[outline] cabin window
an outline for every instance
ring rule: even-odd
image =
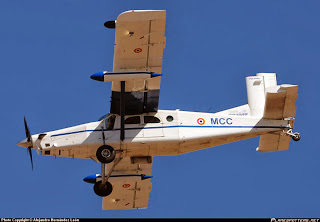
[[[144,116],[144,123],[160,123],[160,119],[154,116]]]
[[[109,117],[106,121],[106,126],[107,130],[112,130],[114,128],[114,124],[115,122],[116,116],[113,115]]]
[[[174,118],[170,115],[166,117],[166,119],[168,122],[172,122]]]
[[[132,116],[134,117],[130,117],[125,120],[125,124],[140,124],[140,116]]]

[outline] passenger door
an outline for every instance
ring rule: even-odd
[[[125,121],[125,138],[142,138],[143,136],[143,125],[141,121],[141,116],[139,115],[135,115],[137,116],[131,116],[126,118]]]

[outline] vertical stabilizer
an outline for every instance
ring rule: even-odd
[[[265,105],[265,93],[267,88],[278,86],[277,85],[276,73],[257,73],[256,76],[252,76],[246,77],[247,92],[248,100],[248,104],[250,108],[250,114],[253,116],[263,116],[264,109]]]
[[[263,114],[265,102],[265,101],[264,81],[263,76],[249,76],[247,77],[246,78],[247,94],[248,100],[248,104],[250,108],[250,114],[253,116],[262,116]]]
[[[277,86],[277,84],[276,73],[259,73],[255,74],[258,76],[262,76],[264,80],[264,87],[265,89],[271,87]]]

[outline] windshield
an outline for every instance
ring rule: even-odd
[[[111,115],[108,117],[107,118],[105,122],[107,130],[112,130],[114,127],[116,117],[115,115]]]
[[[110,113],[106,114],[99,118],[99,122],[100,121],[104,119],[110,115]]]
[[[107,130],[111,130],[113,129],[116,117],[116,116],[110,113],[109,113],[107,114],[106,114],[99,118],[99,122],[100,121],[105,119],[106,121],[105,120],[106,128]]]

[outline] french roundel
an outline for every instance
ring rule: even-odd
[[[199,125],[203,125],[205,122],[206,121],[202,118],[198,118],[197,121],[197,122]]]
[[[130,186],[130,184],[123,184],[123,188],[129,188]]]
[[[134,49],[135,54],[136,53],[138,53],[142,52],[142,49],[141,48],[138,48]]]

